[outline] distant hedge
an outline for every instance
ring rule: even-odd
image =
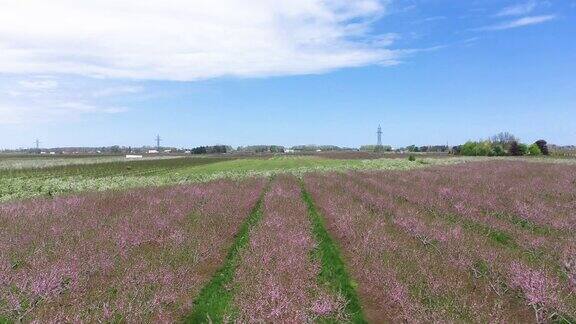
[[[509,143],[500,143],[487,140],[485,141],[469,141],[464,144],[454,148],[455,155],[456,154],[467,156],[520,156],[529,155],[534,156],[543,155],[548,155],[548,151],[546,146],[546,142],[542,140],[532,144],[529,146],[514,140]]]

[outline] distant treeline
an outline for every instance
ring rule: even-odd
[[[413,145],[411,145],[404,148],[398,149],[397,151],[418,152],[426,153],[427,152],[447,152],[449,151],[449,147],[445,145],[440,145],[420,146],[420,147]]]
[[[280,145],[255,145],[234,147],[227,145],[220,145],[200,146],[192,148],[157,147],[149,146],[135,147],[114,145],[105,147],[79,147],[33,148],[24,148],[13,150],[0,150],[4,153],[53,154],[108,154],[112,155],[129,154],[168,153],[201,155],[206,154],[247,153],[249,154],[268,153],[317,152],[344,151],[415,153],[452,153],[456,155],[477,156],[502,156],[509,155],[513,156],[530,155],[549,155],[547,154],[570,156],[576,155],[576,146],[564,146],[548,145],[545,140],[539,140],[531,144],[524,144],[515,136],[507,132],[502,132],[485,140],[475,141],[469,141],[464,144],[452,147],[445,145],[432,145],[422,146],[410,145],[405,147],[393,148],[388,145],[363,145],[358,148],[341,147],[333,145],[298,145],[287,148]]]
[[[275,145],[254,145],[250,146],[239,146],[236,151],[240,152],[255,153],[281,153],[285,152],[285,148],[283,146]]]
[[[337,151],[354,150],[356,149],[335,146],[333,145],[299,145],[288,148],[278,145],[255,145],[251,146],[242,146],[238,147],[236,151],[240,152],[259,153],[282,153],[294,151],[303,152],[330,151]]]
[[[231,146],[221,145],[215,145],[213,146],[202,146],[193,148],[189,150],[191,154],[210,154],[227,153],[231,152],[233,150]]]
[[[518,138],[507,132],[502,132],[488,139],[481,141],[469,141],[462,145],[453,147],[454,154],[469,156],[518,156],[529,155],[533,156],[544,155],[550,155],[546,140],[539,140],[529,145],[520,142]]]
[[[357,150],[357,149],[345,147],[341,147],[333,145],[314,145],[308,144],[310,145],[299,145],[291,147],[292,150],[297,151],[311,152],[318,151],[344,151]]]
[[[137,147],[113,145],[114,146],[98,147],[67,147],[35,148],[24,148],[9,150],[10,149],[2,150],[3,153],[26,153],[33,154],[48,153],[52,152],[58,154],[109,154],[113,155],[124,154],[131,154],[129,153],[137,154],[146,153],[150,150],[157,150],[156,147],[147,146]],[[170,151],[174,153],[183,153],[187,150],[171,147],[162,147],[161,150]]]

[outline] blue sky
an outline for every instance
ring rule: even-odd
[[[27,1],[9,0],[0,14],[0,148],[30,147],[38,137],[44,146],[152,145],[158,132],[167,146],[186,147],[215,144],[241,145],[260,144],[329,144],[352,147],[375,142],[377,125],[383,125],[383,142],[394,146],[462,143],[468,139],[483,139],[500,131],[510,131],[527,143],[542,138],[556,144],[576,144],[576,0],[553,1],[535,0],[488,0],[478,1],[434,0],[348,1],[340,0],[244,1],[240,7],[236,1],[127,0],[94,2],[73,0]]]

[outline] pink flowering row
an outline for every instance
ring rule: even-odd
[[[219,181],[203,184],[113,192],[34,200],[0,205],[0,315],[14,320],[49,322],[87,322],[121,320],[129,322],[173,322],[190,310],[192,300],[212,274],[221,264],[241,224],[255,205],[264,186],[264,180],[248,180],[243,182]]]
[[[388,223],[385,217],[375,217],[370,208],[355,201],[350,192],[345,192],[339,183],[341,179],[335,174],[327,175],[309,175],[305,177],[306,188],[310,193],[323,216],[325,217],[327,229],[340,245],[353,279],[358,283],[358,291],[367,319],[372,322],[379,322],[386,321],[390,322],[411,320],[420,321],[431,319],[425,313],[424,306],[409,294],[409,288],[402,280],[390,256],[403,249],[402,242],[398,241],[388,233]]]
[[[389,173],[364,173],[358,178],[365,183],[373,186],[382,192],[386,192],[396,197],[400,197],[424,209],[429,209],[446,214],[452,214],[509,234],[527,251],[546,251],[543,257],[556,264],[565,264],[569,260],[570,251],[576,250],[576,238],[571,233],[570,226],[549,231],[541,230],[537,233],[508,219],[497,218],[494,214],[511,214],[522,219],[509,209],[509,204],[496,202],[496,199],[503,202],[512,201],[514,195],[510,194],[511,198],[507,198],[509,193],[512,189],[505,191],[496,188],[496,180],[485,183],[475,183],[474,190],[462,189],[469,182],[464,173],[459,169],[463,166],[455,166],[449,169],[440,168],[403,173],[401,177],[396,177]],[[516,185],[522,188],[522,182],[534,182],[533,177],[540,178],[543,171],[539,169],[547,170],[545,166],[533,166],[527,163],[508,163],[500,162],[504,165],[489,163],[478,163],[467,166],[474,179],[490,178],[494,173],[502,173],[498,176],[505,179],[507,174],[521,171],[525,172]],[[539,201],[546,200],[548,205],[559,205],[564,207],[558,209],[557,213],[548,218],[558,217],[557,223],[570,223],[576,218],[575,209],[567,215],[564,211],[566,197],[575,197],[574,189],[566,186],[559,186],[554,182],[546,183],[555,189],[538,189],[542,192],[547,192],[546,197],[534,198],[530,190],[525,188],[527,192],[525,196],[526,201],[536,201],[531,205],[537,205]],[[555,168],[564,167],[564,175],[569,174],[570,166],[554,166]],[[454,174],[458,174],[467,181],[454,179]],[[539,172],[533,171],[535,167]],[[516,188],[513,184],[510,188]],[[553,196],[550,192],[556,192]]]
[[[574,306],[569,300],[574,288],[573,280],[559,281],[554,274],[554,269],[559,268],[554,264],[539,264],[537,269],[533,269],[518,261],[524,257],[524,252],[520,250],[516,251],[499,246],[495,246],[484,236],[473,231],[462,231],[462,227],[457,224],[453,224],[436,219],[430,219],[429,214],[415,208],[410,204],[399,202],[394,195],[384,191],[378,191],[382,187],[374,183],[371,190],[369,184],[366,188],[358,184],[367,179],[365,174],[349,177],[344,184],[345,190],[358,200],[370,206],[376,206],[380,211],[392,214],[394,224],[406,232],[416,237],[425,244],[429,244],[428,238],[437,239],[440,244],[436,248],[442,255],[440,262],[454,267],[452,275],[454,279],[459,271],[462,280],[472,279],[462,271],[472,269],[472,274],[478,274],[478,269],[473,268],[480,259],[488,264],[490,273],[482,275],[490,281],[490,287],[493,291],[496,284],[505,283],[526,293],[525,285],[517,285],[513,279],[524,275],[518,272],[523,269],[532,274],[538,274],[539,278],[537,291],[540,293],[538,306],[541,312],[548,311],[561,311],[567,313],[573,312]],[[403,221],[405,213],[410,213],[418,217],[418,221],[407,224]],[[496,294],[500,296],[499,292],[495,290]],[[413,199],[409,195],[408,200]]]
[[[398,186],[398,180],[413,176],[411,171],[400,173],[383,173],[380,178],[369,179],[370,174],[356,174],[352,176],[316,176],[306,179],[307,185],[328,219],[332,230],[349,253],[353,273],[360,284],[360,291],[372,301],[382,302],[369,313],[377,313],[376,320],[386,316],[404,314],[405,318],[428,320],[432,318],[417,310],[424,308],[415,299],[410,301],[383,295],[380,291],[406,291],[398,288],[398,280],[387,279],[386,283],[378,282],[378,277],[390,278],[390,272],[403,279],[399,282],[414,288],[414,282],[411,278],[420,277],[435,296],[452,296],[461,309],[477,314],[476,319],[495,321],[518,319],[522,313],[525,319],[533,318],[528,309],[515,307],[513,289],[537,297],[538,303],[528,302],[542,312],[555,310],[569,314],[575,309],[563,292],[570,291],[565,282],[561,283],[545,267],[539,270],[532,268],[517,260],[519,254],[494,246],[484,237],[454,224],[429,217],[424,208],[416,208],[412,203],[403,203],[406,199],[413,201],[419,198],[412,195],[400,195],[394,185]],[[489,264],[488,274],[476,263],[482,259]],[[532,281],[535,288],[517,278],[539,278]],[[386,300],[404,300],[388,306]],[[428,188],[423,188],[418,194],[425,195]],[[381,264],[388,264],[393,259],[389,270]],[[411,182],[405,182],[404,187],[411,187]],[[433,313],[437,318],[442,318],[441,313]],[[470,286],[477,287],[474,292],[469,291]],[[396,308],[401,310],[394,312],[388,310]],[[456,295],[450,295],[449,291],[455,291]],[[392,281],[395,288],[388,287]],[[372,273],[379,274],[370,279]],[[406,257],[414,262],[406,262]],[[491,309],[500,309],[496,313]],[[355,264],[357,257],[360,264]]]
[[[311,226],[306,205],[301,198],[301,190],[296,178],[287,176],[280,176],[273,183],[269,191],[265,196],[262,221],[250,231],[250,241],[248,246],[242,253],[234,279],[235,294],[234,305],[238,312],[238,322],[266,322],[307,323],[326,316],[334,318],[344,319],[343,309],[345,304],[342,298],[319,285],[317,278],[320,268],[319,261],[310,259],[316,245],[311,232]]]

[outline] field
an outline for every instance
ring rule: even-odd
[[[80,165],[89,165],[113,162],[123,162],[127,160],[125,156],[111,155],[108,156],[86,155],[79,156],[75,155],[43,156],[17,155],[7,155],[0,157],[0,170],[9,170],[32,169],[55,167],[59,166]],[[157,160],[162,160],[176,158],[179,156],[146,156],[140,159],[144,161]]]
[[[574,323],[576,319],[576,167],[575,160],[434,158],[365,160],[313,157],[241,158],[185,158],[124,162],[116,161],[7,169],[0,171],[2,202],[0,206],[0,322],[305,322],[543,322]]]
[[[139,187],[204,182],[224,178],[240,179],[257,176],[270,176],[274,174],[289,172],[295,174],[301,174],[314,171],[363,170],[371,169],[384,170],[412,169],[431,165],[454,164],[480,159],[463,158],[437,159],[423,157],[412,163],[406,159],[372,159],[368,160],[352,159],[329,159],[312,156],[289,157],[283,156],[268,158],[235,158],[227,157],[181,157],[165,159],[158,158],[139,161],[126,160],[122,157],[93,157],[60,159],[54,158],[0,158],[0,165],[13,167],[4,169],[0,168],[0,202],[42,196],[51,196],[88,191],[99,191]]]

